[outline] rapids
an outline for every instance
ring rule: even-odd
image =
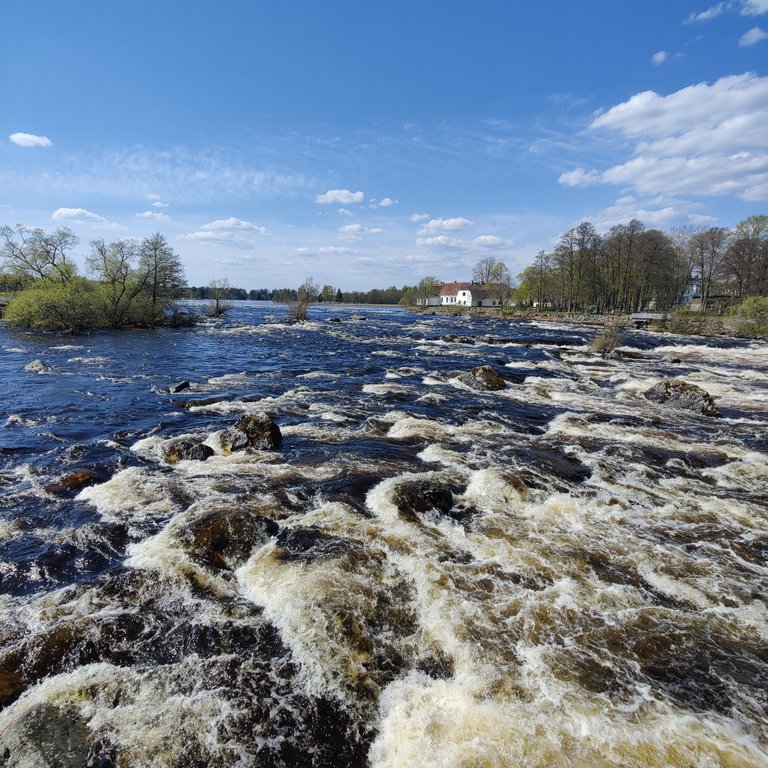
[[[396,308],[314,308],[303,325],[290,325],[279,305],[237,302],[226,317],[189,329],[102,333],[82,337],[26,334],[0,327],[0,489],[0,765],[121,766],[345,766],[449,768],[766,767],[768,751],[768,343],[736,339],[713,340],[629,331],[618,356],[591,355],[592,328],[415,314]],[[225,451],[221,432],[248,413],[266,413],[279,425],[283,438],[279,451]],[[646,401],[643,391],[674,376],[715,395],[722,419]],[[201,440],[215,452],[206,461],[165,461],[164,445],[181,435]],[[456,376],[484,363],[494,366],[507,381],[501,391],[476,391]],[[168,391],[184,379],[192,386],[174,394]]]

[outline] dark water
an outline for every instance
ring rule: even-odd
[[[580,327],[416,315],[392,308],[314,309],[307,325],[289,326],[279,306],[243,303],[224,319],[189,329],[68,336],[32,335],[1,329],[0,512],[0,764],[26,754],[29,765],[172,766],[766,766],[768,699],[768,344],[629,332],[615,360],[588,353],[594,331]],[[642,392],[674,375],[716,396],[722,419],[649,402]],[[280,450],[228,451],[221,432],[251,412],[269,414],[284,435]],[[167,461],[166,449],[179,436],[205,442],[214,452],[206,461]],[[503,391],[479,392],[457,377],[487,363],[507,380]],[[175,394],[168,389],[186,379],[192,386]],[[38,359],[45,370],[24,369]]]

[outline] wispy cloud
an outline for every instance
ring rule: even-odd
[[[726,12],[731,7],[731,3],[720,2],[700,12],[691,12],[687,18],[686,23],[690,24],[698,22],[704,22],[709,21]]]
[[[739,47],[749,47],[765,39],[768,35],[764,30],[759,27],[755,26],[748,31],[739,39]]]
[[[141,147],[90,154],[58,152],[47,158],[46,166],[31,174],[27,165],[8,165],[0,169],[0,186],[16,188],[27,193],[45,195],[55,194],[78,195],[120,201],[147,199],[154,202],[170,199],[179,204],[192,202],[196,204],[258,198],[290,198],[303,194],[317,182],[301,174],[286,172],[281,169],[253,164],[237,152],[214,149],[203,150],[181,147],[162,149],[149,149]]]
[[[409,217],[409,221],[414,223],[419,222],[425,220],[429,218],[429,213],[414,213]]]
[[[416,239],[417,245],[432,248],[436,247],[445,248],[461,248],[465,246],[465,242],[460,239],[454,238],[444,235],[438,235],[431,237],[420,237]]]
[[[292,253],[301,256],[329,255],[333,256],[354,255],[358,255],[359,252],[347,247],[335,246],[326,246],[314,248],[304,246],[293,250]]]
[[[652,62],[657,65],[660,65],[665,62],[668,57],[668,53],[664,50],[660,50],[653,54],[651,58]]]
[[[85,225],[95,229],[123,229],[118,223],[112,222],[98,214],[83,208],[73,208],[61,207],[54,211],[51,217],[52,221],[63,222],[74,225]]]
[[[743,0],[743,6],[741,12],[742,15],[749,16],[756,16],[768,13],[768,0]]]
[[[46,136],[20,132],[9,134],[9,139],[12,143],[24,148],[47,147],[52,146],[52,141]]]
[[[315,202],[319,204],[330,204],[335,203],[343,205],[362,202],[365,196],[362,191],[353,192],[347,189],[330,189],[324,193],[318,194],[315,198]]]
[[[393,199],[389,197],[385,197],[379,200],[375,199],[371,200],[371,207],[375,207],[388,208],[397,205],[398,201]]]

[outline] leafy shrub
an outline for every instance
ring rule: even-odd
[[[44,283],[36,285],[23,291],[9,304],[5,314],[5,320],[12,326],[33,329],[43,329],[63,331],[80,332],[100,327],[103,322],[102,303],[99,296],[98,285],[84,278],[73,278],[65,283]]]
[[[745,301],[729,310],[730,314],[738,319],[737,332],[750,335],[768,335],[768,297],[748,297]]]

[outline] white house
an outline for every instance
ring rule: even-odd
[[[441,306],[448,306],[489,307],[502,305],[501,299],[491,290],[475,283],[457,282],[445,283],[441,288],[439,296]]]

